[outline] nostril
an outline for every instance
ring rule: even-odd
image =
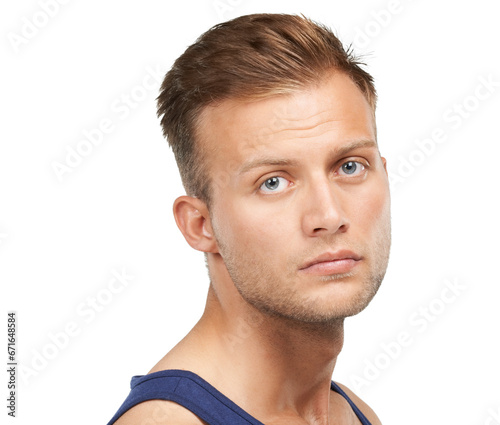
[[[341,224],[343,225],[339,226],[338,232],[342,233],[346,231],[348,227],[346,224]]]

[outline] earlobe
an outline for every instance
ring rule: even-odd
[[[179,229],[190,246],[195,249],[204,252],[218,252],[216,242],[214,237],[207,206],[203,201],[197,198],[189,196],[180,196],[174,201],[173,210],[175,220]]]

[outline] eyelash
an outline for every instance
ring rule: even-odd
[[[368,169],[368,165],[367,163],[355,160],[345,160],[347,161],[343,161],[337,169],[338,170],[342,169],[342,167],[346,164],[351,162],[356,164],[362,168],[361,173],[362,174],[357,174],[353,177],[349,177],[349,175],[345,174],[343,176],[349,179],[353,179],[357,177],[359,177],[365,174],[366,170]],[[280,174],[274,174],[269,177],[265,178],[265,179],[260,181],[258,185],[258,189],[256,189],[262,191],[262,186],[269,180],[275,178],[283,178],[287,180],[289,180],[287,178]],[[272,194],[273,190],[269,192],[264,192],[264,193],[268,194]],[[281,191],[277,192],[275,193],[281,193]]]

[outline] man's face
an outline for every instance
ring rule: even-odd
[[[228,274],[244,300],[263,312],[306,322],[326,322],[355,314],[365,308],[375,294],[384,276],[388,261],[390,244],[390,198],[385,159],[381,158],[376,144],[372,111],[364,96],[352,81],[343,73],[335,73],[321,84],[293,95],[279,96],[253,102],[226,101],[204,111],[199,129],[202,136],[212,182],[211,222],[218,248]]]

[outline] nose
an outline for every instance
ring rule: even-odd
[[[342,206],[340,193],[336,193],[336,189],[331,181],[326,177],[320,181],[317,179],[308,186],[303,201],[303,206],[302,225],[304,233],[309,236],[325,236],[329,234],[342,233],[348,229],[349,223],[346,215]]]

